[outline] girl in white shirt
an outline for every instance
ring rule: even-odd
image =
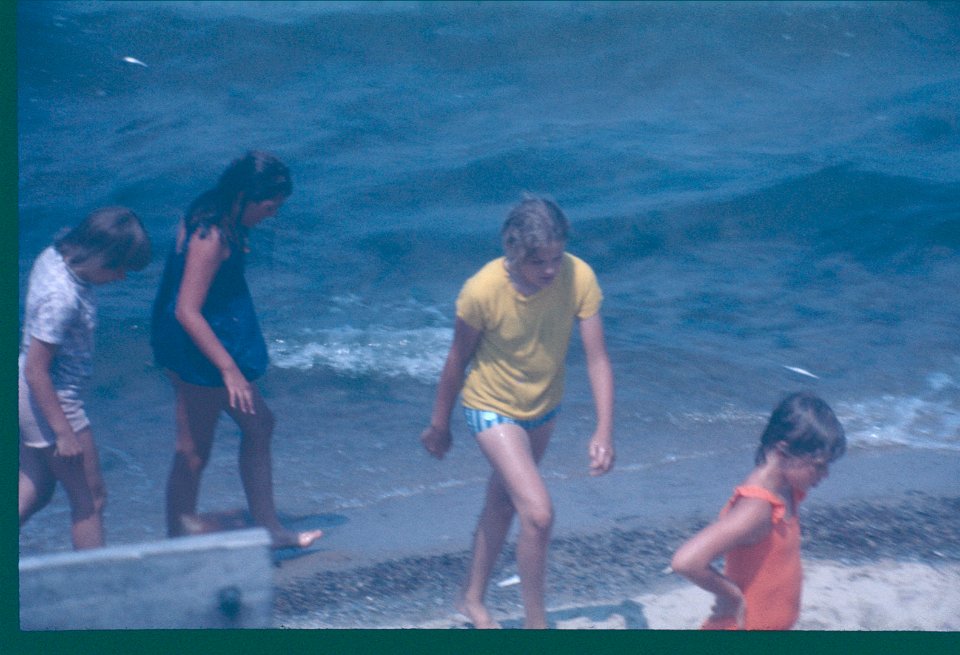
[[[36,260],[30,274],[23,326],[23,337],[19,359],[19,405],[20,461],[18,489],[20,526],[50,501],[58,481],[64,486],[71,508],[73,549],[104,546],[102,515],[106,495],[90,424],[79,394],[91,373],[96,315],[95,286],[124,279],[126,272],[143,270],[151,260],[150,241],[140,220],[129,208],[109,207],[94,211],[84,222],[56,239]]]

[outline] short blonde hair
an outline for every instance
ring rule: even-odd
[[[79,265],[95,258],[100,258],[100,264],[107,269],[140,271],[150,263],[152,256],[150,240],[144,227],[138,216],[129,207],[113,206],[95,210],[78,226],[67,230],[55,239],[54,244],[57,250],[70,265]]]
[[[507,260],[513,263],[520,263],[535,249],[552,243],[566,242],[569,232],[569,223],[563,212],[557,204],[551,200],[526,194],[522,201],[511,210],[501,230],[502,244]]]

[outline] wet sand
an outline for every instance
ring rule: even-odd
[[[833,481],[814,491],[802,510],[805,585],[799,630],[895,630],[960,631],[960,455],[909,452],[853,455],[838,463]],[[603,510],[580,515],[572,506],[592,501],[576,486],[595,484],[588,481],[564,481],[551,486],[557,504],[558,525],[550,552],[548,579],[549,618],[556,627],[570,629],[696,629],[709,611],[711,596],[667,570],[674,548],[710,520],[724,500],[715,488],[727,489],[740,480],[735,472],[728,479],[695,486],[689,495],[672,504],[639,492],[661,473],[641,472],[615,478],[593,492],[607,497]],[[421,505],[406,516],[383,511],[378,526],[396,537],[393,547],[403,551],[389,558],[370,554],[390,551],[368,546],[367,555],[337,549],[337,530],[349,531],[353,523],[363,527],[355,517],[333,531],[325,547],[311,554],[278,563],[273,623],[279,628],[467,628],[471,626],[451,608],[467,565],[474,506],[443,522],[472,490],[461,490],[426,508]],[[512,538],[495,570],[487,604],[505,627],[520,627],[522,615]],[[679,466],[669,474],[684,487],[700,464]],[[431,547],[403,536],[399,522],[407,519],[410,532],[435,540]],[[453,538],[459,539],[460,548],[449,548]],[[626,505],[617,495],[636,501]]]

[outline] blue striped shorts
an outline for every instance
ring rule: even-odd
[[[560,406],[555,408],[543,416],[535,419],[525,420],[514,419],[488,410],[480,410],[464,406],[464,413],[468,427],[474,435],[500,424],[514,424],[528,431],[535,429],[554,419],[560,412]]]

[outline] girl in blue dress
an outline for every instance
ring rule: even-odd
[[[323,534],[320,530],[297,532],[286,529],[279,520],[273,499],[271,441],[275,419],[254,383],[267,369],[268,354],[244,275],[247,231],[276,213],[293,189],[288,168],[273,155],[253,151],[230,164],[215,186],[195,199],[178,227],[175,247],[171,250],[153,310],[151,341],[157,363],[166,369],[174,387],[176,408],[176,442],[175,455],[167,486],[166,507],[168,535],[177,536],[204,530],[197,509],[201,473],[209,461],[217,422],[222,411],[229,415],[241,430],[239,470],[253,521],[270,532],[274,547],[307,547]]]

